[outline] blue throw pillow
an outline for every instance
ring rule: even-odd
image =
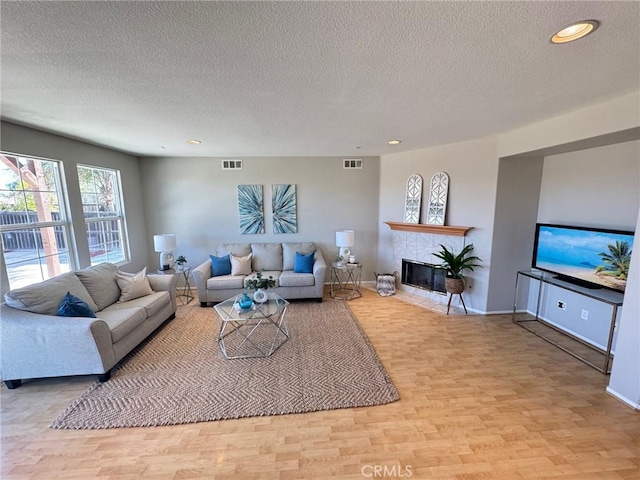
[[[96,318],[95,314],[86,302],[68,292],[59,305],[57,311],[57,316],[72,317],[85,317]]]
[[[212,270],[212,276],[230,275],[232,270],[231,265],[230,256],[228,255],[221,257],[217,257],[213,255],[210,255]]]
[[[294,273],[313,273],[314,258],[315,250],[308,254],[304,255],[299,252],[296,252],[294,267]]]

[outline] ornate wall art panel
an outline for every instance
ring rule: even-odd
[[[437,172],[432,176],[430,186],[429,202],[427,214],[427,224],[440,225],[444,225],[445,223],[447,199],[448,193],[449,177],[447,173],[443,172]]]
[[[273,224],[273,233],[297,233],[297,212],[296,185],[287,184],[281,185],[272,185],[272,202]]]
[[[420,175],[414,174],[409,177],[407,181],[405,201],[405,206],[403,222],[406,223],[419,223],[420,215],[422,192],[423,179]]]
[[[262,185],[238,185],[237,189],[240,230],[240,234],[261,234],[265,232],[264,223],[263,200],[263,189]]]

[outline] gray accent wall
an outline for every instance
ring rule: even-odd
[[[328,262],[334,261],[338,251],[335,245],[335,230],[350,229],[355,230],[355,246],[351,249],[363,266],[363,279],[372,280],[377,260],[378,226],[377,210],[380,161],[378,157],[357,157],[363,159],[363,169],[343,169],[343,157],[244,157],[242,170],[221,170],[221,158],[207,157],[141,158],[145,212],[149,231],[147,242],[149,254],[146,259],[150,265],[158,264],[158,254],[153,251],[152,236],[157,233],[175,233],[177,237],[176,255],[184,255],[193,267],[208,259],[219,243],[240,242],[286,242],[315,241],[322,250]],[[240,235],[237,196],[237,186],[241,184],[257,184],[263,186],[265,234]],[[294,234],[273,234],[271,203],[271,187],[275,184],[296,184],[298,232]]]
[[[7,152],[25,155],[30,155],[63,162],[63,174],[66,180],[68,200],[72,211],[72,219],[75,229],[72,235],[78,251],[77,267],[82,268],[90,266],[91,261],[86,237],[82,205],[77,174],[77,164],[109,168],[120,170],[126,214],[131,263],[122,269],[133,271],[139,270],[145,267],[148,247],[145,214],[143,210],[139,161],[137,157],[79,141],[2,121],[1,126],[1,138],[0,149]],[[2,281],[3,291],[8,286],[8,282]],[[6,275],[4,265],[1,274]]]
[[[517,271],[530,267],[533,247],[543,165],[543,158],[536,156],[526,157],[521,157],[500,159],[496,197],[495,219],[493,235],[491,265],[487,304],[487,311],[495,313],[512,311],[514,284]]]

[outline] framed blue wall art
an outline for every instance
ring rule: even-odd
[[[288,184],[272,185],[272,198],[273,230],[274,233],[297,233],[297,212],[296,185]]]
[[[238,195],[238,202],[240,234],[261,234],[265,232],[264,223],[263,198],[263,190],[262,185],[238,185],[237,189]]]

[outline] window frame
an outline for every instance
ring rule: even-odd
[[[108,251],[105,252],[107,257],[104,261],[120,266],[128,264],[131,260],[129,236],[127,226],[125,204],[124,200],[121,173],[119,169],[81,163],[76,164],[76,172],[78,175],[78,186],[80,194],[82,211],[82,217],[84,221],[85,229],[85,239],[90,253],[91,251],[90,231],[89,224],[96,224],[98,225],[104,222],[118,222],[120,229],[120,241],[123,260],[115,261],[108,260]],[[80,169],[84,169],[111,172],[115,174],[115,180],[117,184],[117,195],[113,195],[119,203],[118,207],[119,215],[101,216],[97,216],[94,218],[87,218],[85,208],[84,198],[85,192],[82,191],[82,186],[80,180]],[[93,263],[93,258],[90,254],[90,262],[92,266],[103,262]]]
[[[60,220],[31,221],[28,207],[22,212],[15,211],[16,214],[27,214],[27,222],[4,224],[0,224],[0,235],[5,235],[13,232],[28,231],[35,232],[39,230],[49,228],[53,229],[55,237],[55,229],[60,228],[66,245],[61,253],[56,240],[57,251],[55,255],[46,255],[45,246],[39,247],[34,237],[35,251],[34,257],[29,259],[38,261],[39,280],[23,285],[12,285],[11,267],[25,262],[24,261],[8,263],[3,240],[2,245],[2,260],[9,284],[9,288],[13,289],[43,281],[60,275],[67,272],[62,270],[54,275],[50,275],[47,266],[47,259],[51,257],[57,257],[58,267],[62,265],[68,265],[68,271],[77,270],[78,262],[74,231],[63,161],[34,155],[17,153],[1,150],[0,155],[35,161],[52,163],[56,165],[56,175],[54,176],[55,192],[57,196],[58,211],[60,215]],[[22,188],[23,191],[47,193],[51,190],[37,190],[32,188],[26,189]],[[65,254],[67,258],[67,264],[63,263],[59,260]],[[23,174],[17,174],[19,179],[24,182]]]

